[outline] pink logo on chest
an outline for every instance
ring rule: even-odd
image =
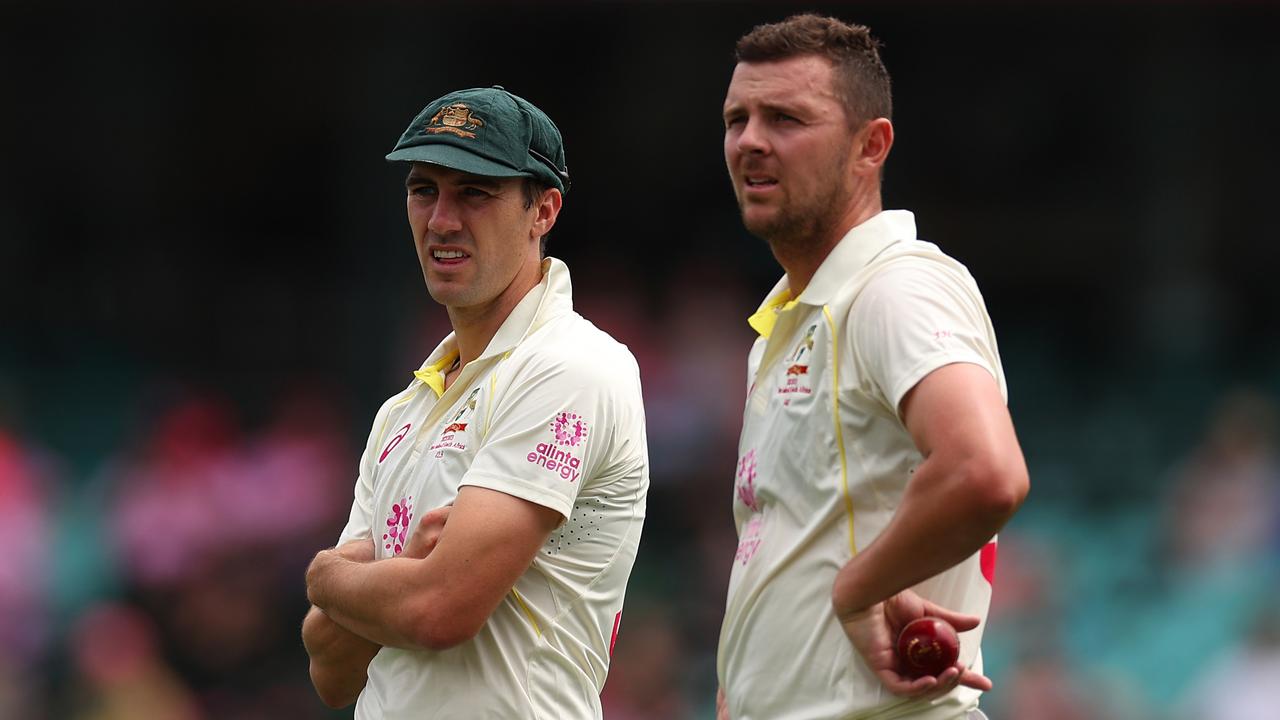
[[[400,429],[394,437],[390,440],[381,453],[378,462],[380,465],[407,435],[412,426],[411,422]]]
[[[745,566],[754,556],[760,547],[762,541],[761,537],[762,515],[753,515],[743,528],[738,546],[735,555],[735,561]]]
[[[735,487],[737,497],[751,510],[758,512],[760,508],[756,495],[754,482],[757,475],[756,451],[752,448],[738,462]]]
[[[399,555],[407,543],[407,530],[413,517],[411,500],[413,496],[408,496],[392,506],[392,510],[386,521],[388,530],[382,537],[385,542],[384,549],[393,549],[394,554]]]

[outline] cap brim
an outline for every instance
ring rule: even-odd
[[[530,173],[512,168],[475,154],[467,150],[446,143],[431,143],[398,149],[386,155],[387,161],[412,162],[420,162],[432,164],[480,176],[495,177],[528,177]]]

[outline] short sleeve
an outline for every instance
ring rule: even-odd
[[[931,260],[913,259],[892,264],[869,281],[851,307],[849,329],[851,345],[865,378],[870,381],[871,389],[896,414],[905,395],[930,372],[952,363],[971,363],[985,368],[1005,391],[993,330],[976,284],[966,272]]]
[[[499,401],[473,463],[459,484],[493,489],[550,508],[568,518],[583,484],[591,483],[607,465],[617,427],[619,397],[627,397],[626,381],[612,376],[619,370],[605,358],[575,359],[539,356],[518,370]]]
[[[381,444],[381,431],[385,424],[389,409],[398,396],[386,401],[376,415],[363,453],[359,465],[359,470],[354,489],[354,495],[348,521],[340,535],[338,546],[353,540],[372,538],[373,478],[374,469],[372,460]]]

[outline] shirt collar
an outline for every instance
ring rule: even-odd
[[[458,351],[455,343],[451,343],[449,348],[445,346],[454,336],[450,334],[446,341],[437,348],[437,352],[444,351],[436,361],[429,360],[418,370],[414,372],[414,376],[433,390],[438,397],[442,396],[445,390],[445,377],[451,367],[458,358]]]
[[[572,289],[569,271],[563,260],[547,257],[542,262],[542,279],[513,309],[477,360],[503,354],[514,348],[526,337],[552,319],[572,310]],[[438,396],[443,394],[444,376],[458,355],[455,333],[447,335],[413,376],[435,390]]]
[[[855,274],[866,266],[887,247],[897,241],[917,237],[913,213],[903,210],[891,210],[881,212],[848,231],[823,261],[799,297],[793,299],[787,277],[783,276],[754,314],[748,318],[748,323],[763,337],[769,337],[779,315],[801,304],[820,306],[829,302],[840,288]]]
[[[504,353],[514,348],[526,337],[552,319],[572,310],[572,287],[567,265],[561,260],[548,257],[542,261],[542,280],[515,307],[493,337],[480,359]]]

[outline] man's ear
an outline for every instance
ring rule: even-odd
[[[545,189],[536,201],[534,207],[536,214],[531,233],[536,237],[541,237],[549,233],[556,221],[562,205],[563,197],[560,191],[554,187]]]
[[[894,131],[891,121],[886,118],[876,118],[869,121],[859,132],[855,138],[853,151],[855,155],[854,162],[855,172],[860,175],[879,174],[887,158],[894,140]]]

